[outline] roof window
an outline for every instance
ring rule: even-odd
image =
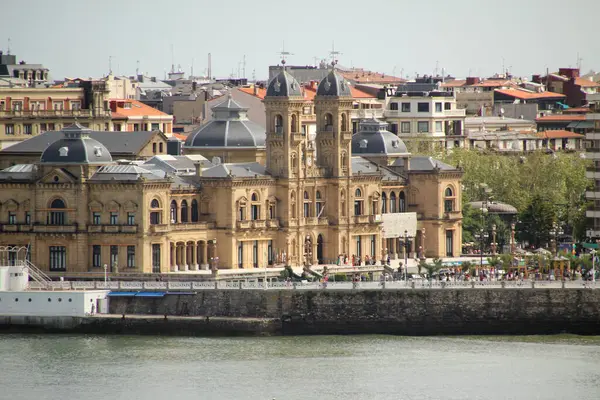
[[[59,149],[59,156],[63,157],[67,157],[68,155],[68,151],[69,151],[68,147],[62,147],[60,148]]]

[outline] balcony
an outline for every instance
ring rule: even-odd
[[[304,224],[307,225],[317,225],[318,223],[318,218],[314,217],[305,217],[304,220]]]
[[[292,133],[292,141],[298,143],[303,141],[306,137],[307,136],[301,133],[297,132],[296,133]]]
[[[366,224],[370,223],[370,217],[372,216],[366,215],[357,215],[359,216],[354,216],[354,223],[357,224]]]
[[[459,210],[455,211],[445,212],[443,216],[443,219],[452,220],[457,220],[462,218],[462,212]]]
[[[298,225],[298,219],[294,218],[293,218],[288,221],[288,226],[291,227],[297,227]]]
[[[132,233],[134,234],[138,232],[138,226],[136,225],[121,225],[121,229],[120,232],[125,233]]]
[[[104,225],[103,228],[105,229],[103,229],[105,233],[118,233],[119,231],[119,225]]]
[[[466,115],[466,109],[455,109],[453,110],[445,110],[441,113],[446,117],[465,117]]]
[[[48,234],[67,233],[77,233],[77,224],[67,224],[65,225],[33,225],[33,232],[36,233]]]
[[[600,180],[600,170],[596,171],[596,170],[591,169],[586,171],[585,176],[588,179],[595,179]]]
[[[383,108],[374,108],[370,109],[354,109],[351,114],[352,119],[353,118],[381,118],[384,116],[384,112]]]
[[[409,113],[400,111],[401,110],[385,110],[384,113],[384,117],[395,117],[408,116]]]
[[[329,222],[328,217],[323,217],[323,216],[318,218],[318,225],[329,225]]]
[[[382,216],[379,214],[375,214],[377,215],[370,215],[369,218],[369,222],[372,223],[381,223],[382,221]]]
[[[592,210],[587,210],[586,213],[586,217],[589,218],[596,218],[600,219],[600,211]]]
[[[244,221],[236,221],[236,228],[239,229],[250,229],[252,224],[251,225],[251,221],[247,220],[242,220]]]
[[[600,192],[590,191],[586,191],[586,198],[592,200],[600,200]]]
[[[3,224],[1,225],[0,226],[0,231],[5,232],[15,232],[13,233],[22,232],[30,232],[31,230],[31,225],[27,224]]]
[[[150,233],[165,233],[169,232],[169,225],[165,224],[152,224],[154,225],[150,225]]]
[[[252,220],[252,228],[257,229],[262,229],[266,228],[266,220]]]
[[[8,110],[0,111],[0,118],[59,118],[63,117],[80,118],[90,118],[93,116],[91,110],[87,109],[81,110],[18,110],[20,111],[12,110]],[[106,116],[110,115],[108,111]]]
[[[342,140],[346,140],[348,141],[352,140],[353,133],[350,131],[343,131],[345,132],[341,132],[341,138]]]
[[[96,224],[92,224],[87,226],[87,233],[110,233],[112,234],[117,233],[137,233],[138,229],[138,225],[128,225]]]
[[[266,221],[266,223],[267,227],[272,228],[279,228],[280,224],[278,219],[270,219]]]
[[[186,231],[203,230],[208,229],[212,227],[212,223],[204,221],[202,222],[183,223],[171,224],[171,231]]]

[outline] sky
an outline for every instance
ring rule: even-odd
[[[66,77],[100,77],[109,73],[109,63],[114,74],[134,76],[139,61],[139,72],[163,78],[173,63],[189,75],[193,66],[195,76],[206,73],[208,53],[212,54],[212,76],[225,77],[243,75],[242,60],[246,58],[246,78],[267,79],[269,66],[280,63],[282,48],[291,53],[287,60],[288,65],[313,65],[315,57],[328,60],[334,43],[340,65],[359,67],[382,73],[406,77],[444,71],[456,77],[489,76],[508,68],[515,76],[525,76],[565,67],[577,67],[579,57],[583,71],[600,70],[599,0],[478,0],[295,0],[177,0],[172,2],[153,0],[28,0],[24,3],[12,0],[0,0],[0,49],[6,52],[10,38],[11,53],[27,63],[42,63],[56,80]]]

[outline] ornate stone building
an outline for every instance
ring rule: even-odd
[[[255,154],[265,154],[264,163],[258,157],[246,162],[221,162],[217,156],[196,163],[194,172],[173,173],[175,165],[168,171],[160,170],[160,163],[144,167],[135,162],[116,163],[104,145],[89,137],[89,130],[75,125],[63,130],[64,136],[48,146],[37,163],[13,166],[0,172],[0,245],[29,245],[31,262],[42,269],[60,274],[82,272],[103,272],[103,266],[121,272],[170,272],[203,268],[252,268],[284,262],[291,265],[310,263],[334,263],[341,253],[379,260],[391,253],[393,258],[401,254],[400,240],[404,229],[414,238],[413,252],[423,251],[428,257],[458,255],[461,247],[460,171],[429,158],[411,156],[400,139],[386,129],[386,125],[374,119],[362,121],[358,134],[352,135],[351,121],[352,99],[348,83],[333,69],[320,83],[313,103],[304,97],[297,81],[283,69],[269,84],[264,100],[267,124],[264,144],[256,143]],[[305,106],[314,107],[317,123],[316,139],[312,140],[301,129],[301,115]],[[201,140],[201,130],[192,141]],[[415,224],[406,223],[413,215]],[[230,149],[223,141],[224,152]]]

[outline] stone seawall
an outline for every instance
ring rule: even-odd
[[[600,335],[600,290],[582,289],[435,289],[427,290],[206,290],[191,294],[170,294],[164,297],[111,297],[109,314],[86,317],[56,317],[0,316],[0,332],[51,332],[180,335],[268,335],[291,334],[363,334],[367,333],[417,335],[536,334],[570,333]]]
[[[548,334],[565,332],[577,334],[600,334],[600,290],[582,289],[437,289],[429,290],[204,290],[192,295],[169,295],[162,298],[130,297],[112,297],[110,303],[110,314],[188,316],[276,319],[280,321],[280,332],[284,334],[333,334],[382,333],[412,335],[497,334]]]

